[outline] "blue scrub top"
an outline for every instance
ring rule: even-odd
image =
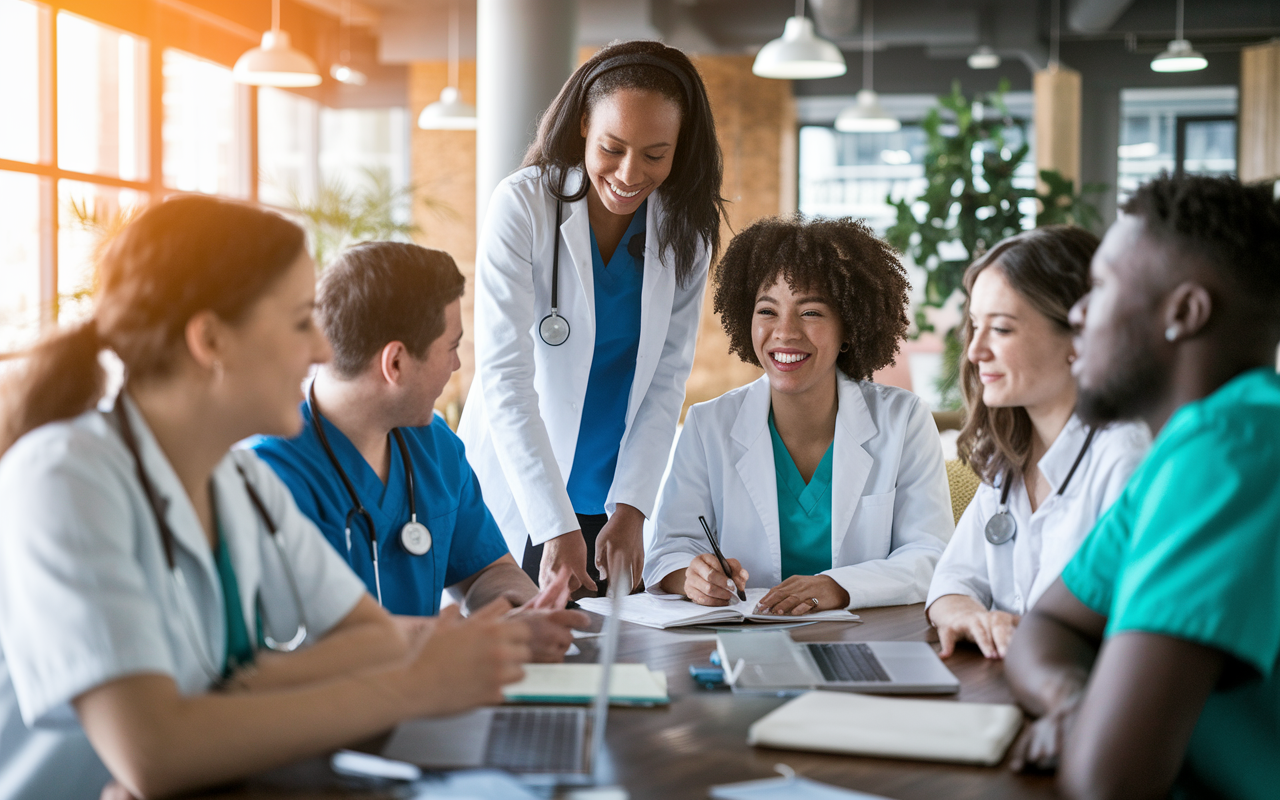
[[[626,414],[635,371],[641,327],[641,296],[643,281],[643,248],[638,258],[632,256],[629,245],[632,237],[645,232],[647,199],[637,210],[607,265],[603,261],[593,229],[591,236],[596,328],[595,345],[583,407],[573,464],[566,488],[576,513],[586,515],[605,514],[605,503],[614,477],[621,441],[626,429]]]
[[[393,614],[428,616],[439,612],[442,590],[468,578],[509,552],[495,521],[483,501],[480,486],[467,460],[462,442],[438,417],[431,425],[402,429],[413,467],[418,521],[426,525],[432,534],[432,547],[424,556],[413,556],[400,543],[400,530],[410,517],[404,466],[398,446],[392,441],[389,477],[385,485],[346,436],[327,419],[323,422],[328,440],[374,522],[378,541],[383,606]],[[352,500],[319,440],[307,402],[300,407],[305,423],[302,433],[291,439],[264,437],[253,444],[254,451],[269,464],[289,488],[300,510],[310,518],[366,585],[371,594],[376,590],[365,521],[357,515],[352,516],[352,539],[349,553],[344,536],[346,516],[353,507]]]
[[[769,423],[776,473],[782,576],[784,580],[794,575],[813,576],[832,568],[832,506],[831,491],[834,441],[826,450],[810,480],[806,483],[777,431],[771,410]]]

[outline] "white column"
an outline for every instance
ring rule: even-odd
[[[536,131],[538,117],[552,101],[576,66],[578,0],[477,0],[477,102],[476,171],[477,230],[482,229],[485,211],[493,187],[521,165],[522,158]]]

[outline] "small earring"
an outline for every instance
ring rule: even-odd
[[[1072,353],[1067,356],[1067,364],[1073,364],[1077,359],[1077,355],[1074,353]]]
[[[839,352],[844,353],[849,351],[851,345],[849,341],[843,341]]]
[[[1177,325],[1171,325],[1165,329],[1165,337],[1168,342],[1174,342],[1178,337],[1179,331]]]

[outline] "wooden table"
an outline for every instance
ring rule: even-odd
[[[661,708],[612,708],[608,719],[607,747],[615,781],[629,790],[631,800],[679,800],[683,798],[706,798],[708,786],[774,776],[774,765],[783,762],[810,779],[899,800],[947,800],[1055,797],[1052,780],[1048,777],[1015,775],[1005,766],[986,768],[886,759],[840,756],[747,746],[747,729],[753,722],[786,701],[780,698],[737,696],[726,690],[705,690],[696,685],[688,675],[689,664],[706,665],[715,643],[698,634],[662,631],[624,624],[617,658],[621,662],[642,662],[666,672],[672,704]],[[861,624],[819,624],[790,630],[796,640],[903,640],[936,641],[936,634],[924,620],[923,605],[861,610]],[[984,660],[975,648],[963,648],[946,663],[961,681],[961,692],[950,699],[975,702],[1013,703],[1003,675],[1003,662]],[[274,796],[280,793],[253,782],[225,797]],[[570,660],[594,662],[597,656],[596,638],[579,640],[582,653]]]

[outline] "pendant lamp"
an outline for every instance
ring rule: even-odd
[[[419,115],[417,123],[420,129],[437,130],[474,130],[477,126],[476,108],[461,100],[458,88],[459,76],[459,24],[457,0],[452,0],[450,7],[448,54],[448,84],[441,92],[439,99],[425,107]]]
[[[1001,57],[989,46],[983,45],[977,48],[974,52],[967,57],[967,63],[970,68],[975,70],[992,69],[999,67],[1002,62]]]
[[[250,85],[292,88],[315,86],[321,83],[321,76],[314,61],[304,53],[292,47],[289,34],[280,29],[280,17],[279,0],[272,0],[272,26],[270,31],[264,32],[260,47],[253,48],[243,54],[234,65],[232,76],[236,82]]]
[[[340,33],[340,52],[338,62],[330,66],[330,76],[341,83],[357,86],[364,86],[367,82],[367,76],[362,72],[350,66],[350,39],[351,17],[350,0],[343,0]]]
[[[1159,72],[1184,72],[1201,70],[1207,68],[1207,61],[1204,56],[1192,48],[1191,43],[1183,37],[1183,22],[1184,4],[1183,0],[1177,0],[1176,23],[1176,38],[1170,41],[1166,50],[1155,57],[1151,63],[1151,70]]]
[[[867,17],[863,27],[864,31],[863,52],[864,63],[863,76],[863,89],[858,92],[856,104],[841,111],[835,122],[835,129],[844,132],[894,132],[900,130],[901,124],[899,120],[885,112],[881,106],[876,92],[872,89],[873,81],[873,0],[867,0]]]
[[[843,55],[836,45],[816,35],[812,21],[804,15],[804,0],[797,0],[796,15],[786,21],[782,36],[767,43],[760,50],[753,64],[752,71],[757,76],[775,79],[814,79],[835,77],[845,74],[847,69]]]

